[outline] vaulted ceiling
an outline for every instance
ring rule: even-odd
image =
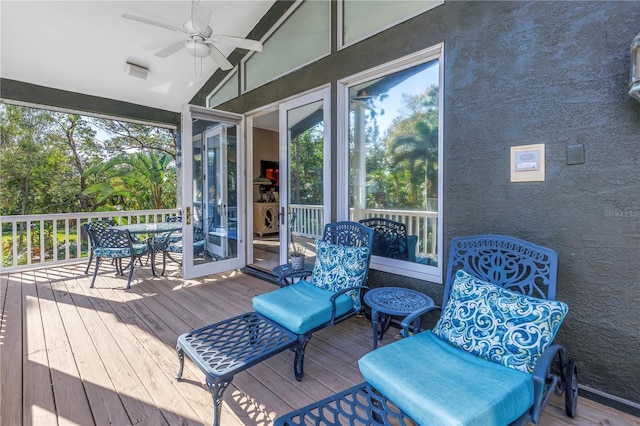
[[[171,42],[180,39],[181,34],[170,30],[122,18],[125,13],[149,18],[182,28],[183,23],[191,19],[191,1],[21,1],[1,0],[0,5],[0,77],[6,79],[176,112],[180,111],[181,104],[188,103],[218,67],[210,58],[197,59],[183,49],[165,58],[158,57],[153,54]],[[274,0],[202,1],[201,4],[213,11],[210,23],[214,33],[242,37],[246,37],[273,4]],[[127,61],[148,68],[150,72],[146,79],[132,77],[125,72]],[[234,49],[227,46],[220,46],[221,52],[227,57]]]

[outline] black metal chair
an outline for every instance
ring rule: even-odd
[[[82,225],[87,233],[89,241],[89,258],[87,266],[85,271],[85,275],[89,273],[89,269],[93,260],[95,248],[95,242],[93,238],[93,235],[90,231],[94,229],[102,229],[107,228],[115,224],[113,220],[95,220]]]
[[[406,224],[388,219],[387,218],[374,218],[361,219],[359,223],[373,229],[374,234],[372,254],[378,256],[402,260],[410,260],[410,250]],[[413,250],[415,253],[415,246]]]
[[[124,275],[122,263],[122,259],[129,259],[128,266],[130,270],[126,287],[129,290],[135,264],[135,260],[149,253],[151,249],[150,245],[146,243],[134,243],[128,230],[121,230],[110,228],[99,228],[89,229],[85,226],[94,243],[94,253],[96,257],[96,262],[90,288],[94,286],[95,281],[101,260],[105,258],[115,259],[116,275]]]
[[[163,255],[163,266],[161,275],[164,275],[166,268],[166,262],[167,258],[181,265],[182,265],[182,259],[177,259],[173,256],[178,255],[182,256],[184,250],[182,236],[181,232],[177,233],[173,232],[167,237],[162,248],[157,251],[162,251]],[[194,241],[193,245],[194,255],[206,254],[205,234],[201,226],[194,225],[194,233],[193,235]]]

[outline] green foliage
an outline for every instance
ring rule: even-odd
[[[110,120],[88,118],[77,115],[4,104],[0,106],[0,199],[4,200],[0,207],[0,215],[16,215],[108,210],[118,206],[130,205],[136,208],[172,208],[176,206],[175,155],[175,141],[170,130]],[[125,175],[98,173],[107,165],[115,162],[129,163],[129,170]]]
[[[388,131],[380,138],[371,138],[372,141],[367,158],[367,208],[378,208],[418,210],[427,210],[428,198],[437,198],[438,180],[438,102],[439,90],[434,85],[421,94],[413,96],[403,95],[404,106],[400,115],[396,117]]]
[[[323,186],[325,179],[323,179],[323,139],[324,127],[322,123],[318,123],[293,138],[290,145],[290,162],[289,166],[291,199],[290,202],[294,204],[313,205],[319,205],[323,204]]]
[[[96,201],[99,205],[113,209],[138,210],[168,208],[165,206],[175,206],[176,200],[176,175],[175,164],[171,156],[164,154],[159,155],[154,152],[147,153],[138,152],[131,154],[123,154],[116,157],[103,164],[92,167],[86,171],[87,175],[95,174],[104,176],[107,180],[95,184],[86,189],[86,195],[96,195]]]

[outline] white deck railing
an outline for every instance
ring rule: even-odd
[[[407,225],[407,235],[418,235],[418,241],[416,249],[416,255],[437,257],[437,239],[438,213],[434,211],[386,210],[388,209],[358,209],[356,214],[356,209],[350,209],[349,214],[350,220],[357,221],[374,217],[390,219]]]
[[[113,220],[118,224],[135,223],[164,222],[168,216],[179,214],[177,209],[127,211],[13,216],[0,216],[0,226],[2,230],[2,248],[0,252],[0,272],[5,272],[61,264],[83,262],[87,257],[89,244],[87,235],[82,230],[82,224],[98,219]],[[415,255],[437,255],[437,212],[422,212],[401,210],[361,209],[356,213],[352,208],[349,213],[350,220],[356,221],[364,218],[377,217],[386,218],[407,224],[407,234],[419,236]],[[312,238],[321,238],[324,226],[324,207],[320,205],[306,205],[292,204],[289,210],[296,215],[291,227],[294,235]]]
[[[98,219],[113,220],[117,224],[164,222],[168,216],[176,215],[180,210],[174,209],[164,209],[160,210],[126,211],[118,211],[83,213],[0,216],[0,228],[2,232],[2,248],[0,252],[0,271],[5,272],[61,264],[80,262],[86,260],[89,246],[88,237],[82,229],[82,224]]]
[[[418,243],[416,249],[416,255],[437,257],[437,239],[438,213],[434,211],[389,210],[385,209],[358,209],[356,214],[356,209],[349,209],[349,219],[355,221],[367,218],[376,217],[385,218],[406,224],[408,235],[418,235]],[[324,217],[323,212],[325,208],[321,205],[306,205],[292,204],[289,209],[295,219],[290,224],[293,235],[314,238],[321,238],[323,231]]]

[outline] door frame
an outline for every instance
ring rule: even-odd
[[[193,247],[193,223],[187,219],[188,213],[193,216],[193,187],[192,183],[193,131],[192,121],[194,117],[205,120],[222,122],[236,125],[237,133],[236,138],[237,164],[246,164],[244,116],[224,111],[216,110],[194,105],[185,104],[182,106],[180,140],[182,192],[183,228],[182,233],[183,247]],[[237,217],[237,254],[234,258],[203,263],[198,265],[193,264],[194,257],[192,250],[183,250],[182,267],[183,279],[190,279],[222,272],[243,267],[246,263],[245,237],[248,227],[246,221],[246,197],[238,196]],[[245,177],[245,170],[237,170],[236,189],[246,188]]]

